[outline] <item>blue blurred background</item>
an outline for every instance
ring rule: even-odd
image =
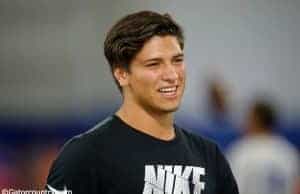
[[[61,146],[71,137],[88,129],[107,116],[113,114],[121,103],[121,97],[111,76],[109,68],[103,54],[103,42],[107,31],[119,18],[131,12],[147,9],[163,13],[168,12],[185,28],[186,43],[185,52],[187,68],[187,86],[181,108],[176,114],[177,124],[187,129],[215,140],[225,152],[231,143],[240,138],[243,133],[243,126],[247,109],[254,97],[263,96],[274,103],[279,113],[279,119],[275,130],[300,150],[300,36],[300,0],[232,0],[222,1],[212,0],[184,1],[178,0],[166,1],[126,0],[112,1],[92,0],[83,1],[75,0],[0,0],[0,173],[0,188],[40,189],[44,186],[49,167]],[[212,84],[217,82],[227,108],[222,114],[217,113],[212,102]]]

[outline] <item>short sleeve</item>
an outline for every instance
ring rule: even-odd
[[[86,146],[79,143],[79,140],[73,140],[66,144],[57,158],[52,165],[48,176],[47,181],[46,189],[51,190],[56,189],[54,190],[63,191],[64,189],[71,190],[73,194],[84,194],[88,193],[93,194],[99,193],[97,190],[97,178],[95,175],[96,173],[91,160],[91,153],[90,149]]]
[[[216,150],[217,158],[217,186],[218,194],[239,194],[238,187],[235,179],[232,172],[229,164],[223,154],[218,147],[216,147],[217,151]]]

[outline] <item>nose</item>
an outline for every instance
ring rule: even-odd
[[[164,70],[163,69],[163,74],[162,76],[163,80],[168,81],[174,82],[175,81],[178,79],[178,72],[177,72],[175,67],[173,66],[175,65],[170,64],[166,64]]]

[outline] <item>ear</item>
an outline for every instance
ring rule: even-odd
[[[128,85],[129,76],[128,75],[128,71],[125,69],[120,67],[116,67],[113,72],[114,76],[118,82],[121,87],[124,86]]]

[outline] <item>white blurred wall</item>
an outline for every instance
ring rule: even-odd
[[[229,0],[225,1],[209,0],[187,1],[175,0],[169,1],[121,0],[104,1],[90,0],[86,1],[68,0],[0,0],[0,115],[8,117],[17,116],[39,118],[60,118],[67,114],[83,114],[94,111],[108,108],[115,109],[120,103],[120,96],[111,76],[107,63],[103,55],[103,43],[106,32],[112,24],[124,15],[136,11],[146,9],[171,13],[185,29],[186,41],[186,59],[188,67],[188,85],[179,115],[184,115],[195,119],[204,117],[205,88],[206,79],[215,74],[219,75],[226,80],[230,90],[234,109],[238,115],[253,95],[259,90],[264,91],[275,97],[276,101],[280,103],[282,112],[288,116],[293,116],[296,112],[300,112],[300,14],[300,0]]]

